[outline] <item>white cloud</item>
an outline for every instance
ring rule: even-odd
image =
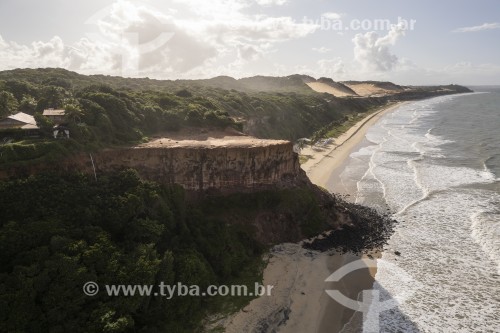
[[[286,0],[254,0],[258,3],[257,4],[265,6],[274,5],[282,5],[286,3],[288,1]]]
[[[57,36],[46,42],[39,41],[31,43],[30,45],[21,45],[14,42],[6,42],[0,35],[0,68],[5,69],[10,69],[20,67],[60,67],[75,70],[85,71],[88,67],[101,68],[103,72],[110,70],[115,66],[115,60],[109,53],[105,46],[92,43],[86,39],[82,39],[72,47],[65,46],[61,38]]]
[[[320,15],[327,19],[334,20],[340,20],[344,15],[340,13],[332,12],[327,12]]]
[[[453,30],[452,32],[459,32],[457,33],[464,32],[477,32],[487,30],[500,29],[500,23],[485,23],[483,24],[478,26],[464,27]]]
[[[111,46],[111,52],[122,58],[120,64],[123,74],[127,76],[136,76],[161,71],[165,73],[183,73],[203,64],[216,55],[215,47],[206,43],[202,37],[186,31],[175,19],[172,15],[162,13],[153,8],[124,1],[120,1],[110,6],[108,14],[98,20],[99,34],[92,34],[93,40],[98,40],[102,43]]]
[[[336,58],[334,59],[323,59],[318,61],[317,64],[318,70],[317,68],[318,73],[321,73],[320,76],[324,76],[332,78],[335,80],[340,80],[345,78],[346,70],[344,62],[341,58]]]
[[[311,33],[317,29],[316,26],[295,22],[289,17],[255,17],[236,20],[231,20],[216,22],[207,22],[206,27],[206,33],[220,41],[234,41],[234,39],[245,40],[250,43],[255,42],[260,42],[264,41],[273,43],[303,37]]]
[[[312,48],[313,51],[320,53],[326,53],[332,50],[326,47],[320,47],[318,48]]]
[[[70,45],[57,36],[48,41],[38,41],[28,45],[21,45],[0,39],[0,68],[31,67],[60,67],[87,73],[101,73],[131,76],[147,76],[161,78],[178,78],[198,76],[211,73],[213,68],[227,67],[234,70],[246,63],[260,59],[263,55],[274,51],[276,44],[303,37],[315,31],[318,27],[312,24],[298,23],[288,17],[247,14],[245,10],[254,0],[215,0],[208,2],[204,0],[172,0],[167,11],[161,11],[144,3],[120,0],[98,12],[87,21],[89,32],[87,36]],[[262,4],[272,3],[281,5],[282,0],[262,0]]]
[[[354,58],[362,67],[365,72],[379,71],[378,72],[390,71],[398,62],[398,57],[390,52],[390,46],[394,45],[399,38],[405,35],[405,28],[401,25],[393,25],[387,35],[381,37],[375,32],[368,32],[364,34],[358,34],[353,38],[354,48]]]
[[[464,62],[460,62],[444,67],[442,71],[450,74],[454,74],[463,75],[463,74],[472,75],[472,74],[481,75],[498,76],[500,73],[500,65],[488,63],[479,64],[475,64],[467,61],[462,61]]]

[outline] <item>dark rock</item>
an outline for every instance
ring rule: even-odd
[[[395,221],[386,216],[379,214],[376,210],[363,206],[347,202],[339,197],[336,197],[338,209],[343,211],[349,215],[350,224],[342,225],[342,227],[324,235],[320,238],[313,238],[303,243],[304,248],[323,252],[335,249],[341,253],[351,252],[358,253],[364,253],[376,248],[382,248],[392,234]]]

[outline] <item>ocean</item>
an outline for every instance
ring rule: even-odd
[[[381,297],[370,308],[371,319],[364,324],[364,332],[500,332],[500,87],[478,87],[475,93],[439,97],[405,104],[383,118],[368,131],[365,144],[352,154],[346,167],[340,175],[343,186],[356,192],[355,201],[392,215],[398,222],[395,231],[377,264],[374,289]],[[391,298],[398,302],[390,303]]]

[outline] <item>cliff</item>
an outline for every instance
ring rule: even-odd
[[[164,184],[179,184],[185,189],[191,191],[219,190],[224,193],[249,190],[260,190],[268,188],[287,187],[304,181],[305,175],[299,165],[298,155],[292,151],[292,142],[280,140],[262,140],[244,136],[226,136],[221,138],[212,138],[205,140],[184,140],[163,138],[140,146],[116,149],[109,149],[90,154],[82,153],[51,165],[35,164],[20,168],[12,168],[4,171],[0,178],[25,176],[47,171],[76,171],[92,175],[96,172],[97,178],[101,174],[131,168],[136,169],[142,178]]]

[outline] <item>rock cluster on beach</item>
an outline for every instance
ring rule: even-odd
[[[375,210],[367,207],[347,202],[337,197],[337,202],[350,217],[352,223],[343,225],[340,229],[326,231],[319,236],[310,239],[303,242],[303,248],[324,252],[324,251],[335,250],[342,253],[350,252],[357,253],[363,253],[382,248],[392,234],[394,225],[396,221],[392,219],[386,214],[381,214]]]

